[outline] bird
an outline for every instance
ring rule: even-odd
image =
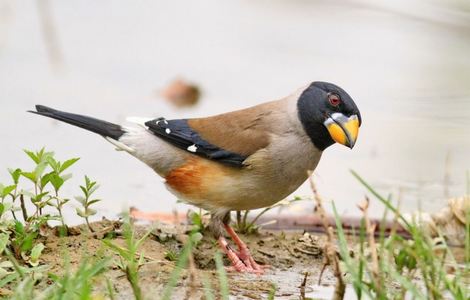
[[[268,207],[287,197],[308,179],[308,174],[316,168],[325,149],[336,143],[353,148],[356,142],[362,121],[360,112],[351,96],[339,86],[328,82],[313,81],[286,97],[260,104],[252,107],[208,117],[169,120],[163,117],[136,121],[139,125],[123,126],[87,116],[61,111],[38,104],[32,113],[66,122],[102,136],[119,150],[125,151],[151,167],[158,175],[164,178],[164,183],[169,191],[186,202],[210,212],[211,216],[209,227],[219,246],[231,262],[231,270],[243,273],[263,273],[265,268],[256,262],[247,246],[230,225],[230,212]],[[237,247],[238,252],[227,242],[225,230]]]

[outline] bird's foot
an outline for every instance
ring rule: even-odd
[[[245,244],[243,248],[242,246],[239,253],[237,253],[238,256],[243,262],[246,266],[256,271],[263,273],[265,268],[269,268],[269,266],[264,266],[260,265],[255,261],[246,245]]]
[[[254,269],[258,271],[262,271],[266,269],[271,267],[268,265],[261,265],[257,264],[252,255],[248,247],[240,238],[234,230],[234,229],[227,224],[225,224],[225,228],[228,233],[237,246],[239,250],[237,254],[239,258],[243,261],[245,265],[249,266]]]
[[[245,252],[241,256],[234,251],[228,244],[224,237],[220,237],[218,241],[221,249],[226,254],[230,261],[232,266],[225,269],[229,272],[234,272],[232,271],[243,273],[254,273],[260,275],[264,273],[264,271],[262,267],[256,263],[249,252]]]

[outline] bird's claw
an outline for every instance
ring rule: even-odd
[[[229,273],[234,271],[242,273],[252,273],[260,275],[264,273],[264,269],[259,265],[255,261],[247,248],[243,247],[239,253],[236,253],[227,243],[224,238],[220,238],[219,243],[221,247],[224,251],[231,262],[232,266],[226,269]]]
[[[264,272],[263,267],[256,263],[250,252],[247,248],[244,248],[238,253],[237,254],[240,259],[244,264],[247,268],[253,270],[253,271],[262,273]]]

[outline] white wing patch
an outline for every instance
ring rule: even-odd
[[[195,144],[190,146],[186,149],[189,151],[193,153],[196,153],[197,149],[197,147]]]

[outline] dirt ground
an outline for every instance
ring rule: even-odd
[[[270,294],[275,293],[276,299],[298,299],[304,297],[311,297],[317,299],[331,299],[335,279],[328,267],[324,273],[321,285],[317,285],[323,262],[322,247],[324,237],[300,232],[262,231],[258,234],[240,235],[251,250],[256,262],[272,266],[263,275],[228,273],[230,293],[232,299],[267,299]],[[79,234],[80,228],[71,228],[72,235],[61,239],[52,233],[44,238],[45,249],[40,261],[51,268],[49,272],[60,274],[64,269],[64,262],[68,259],[73,270],[83,258],[91,255],[99,257],[114,256],[102,243],[102,238],[107,234],[114,235],[116,243],[124,243],[123,239],[120,235],[120,224],[112,221],[104,221],[93,224],[97,234]],[[176,263],[166,258],[168,252],[179,254],[182,248],[186,228],[169,225],[159,224],[139,250],[145,255],[145,262],[140,269],[140,282],[145,299],[158,299],[166,285]],[[173,299],[204,299],[204,288],[200,278],[209,277],[214,295],[218,294],[219,279],[216,274],[214,255],[218,248],[214,240],[208,232],[193,252],[196,268],[191,277],[189,269],[184,271],[173,294]],[[117,299],[132,299],[132,291],[123,272],[113,262],[113,267],[104,275],[112,283]],[[96,281],[97,292],[105,290],[105,278]],[[137,235],[143,235],[149,226],[136,226]],[[224,258],[224,263],[227,267],[230,263]],[[87,231],[82,227],[82,233]]]

